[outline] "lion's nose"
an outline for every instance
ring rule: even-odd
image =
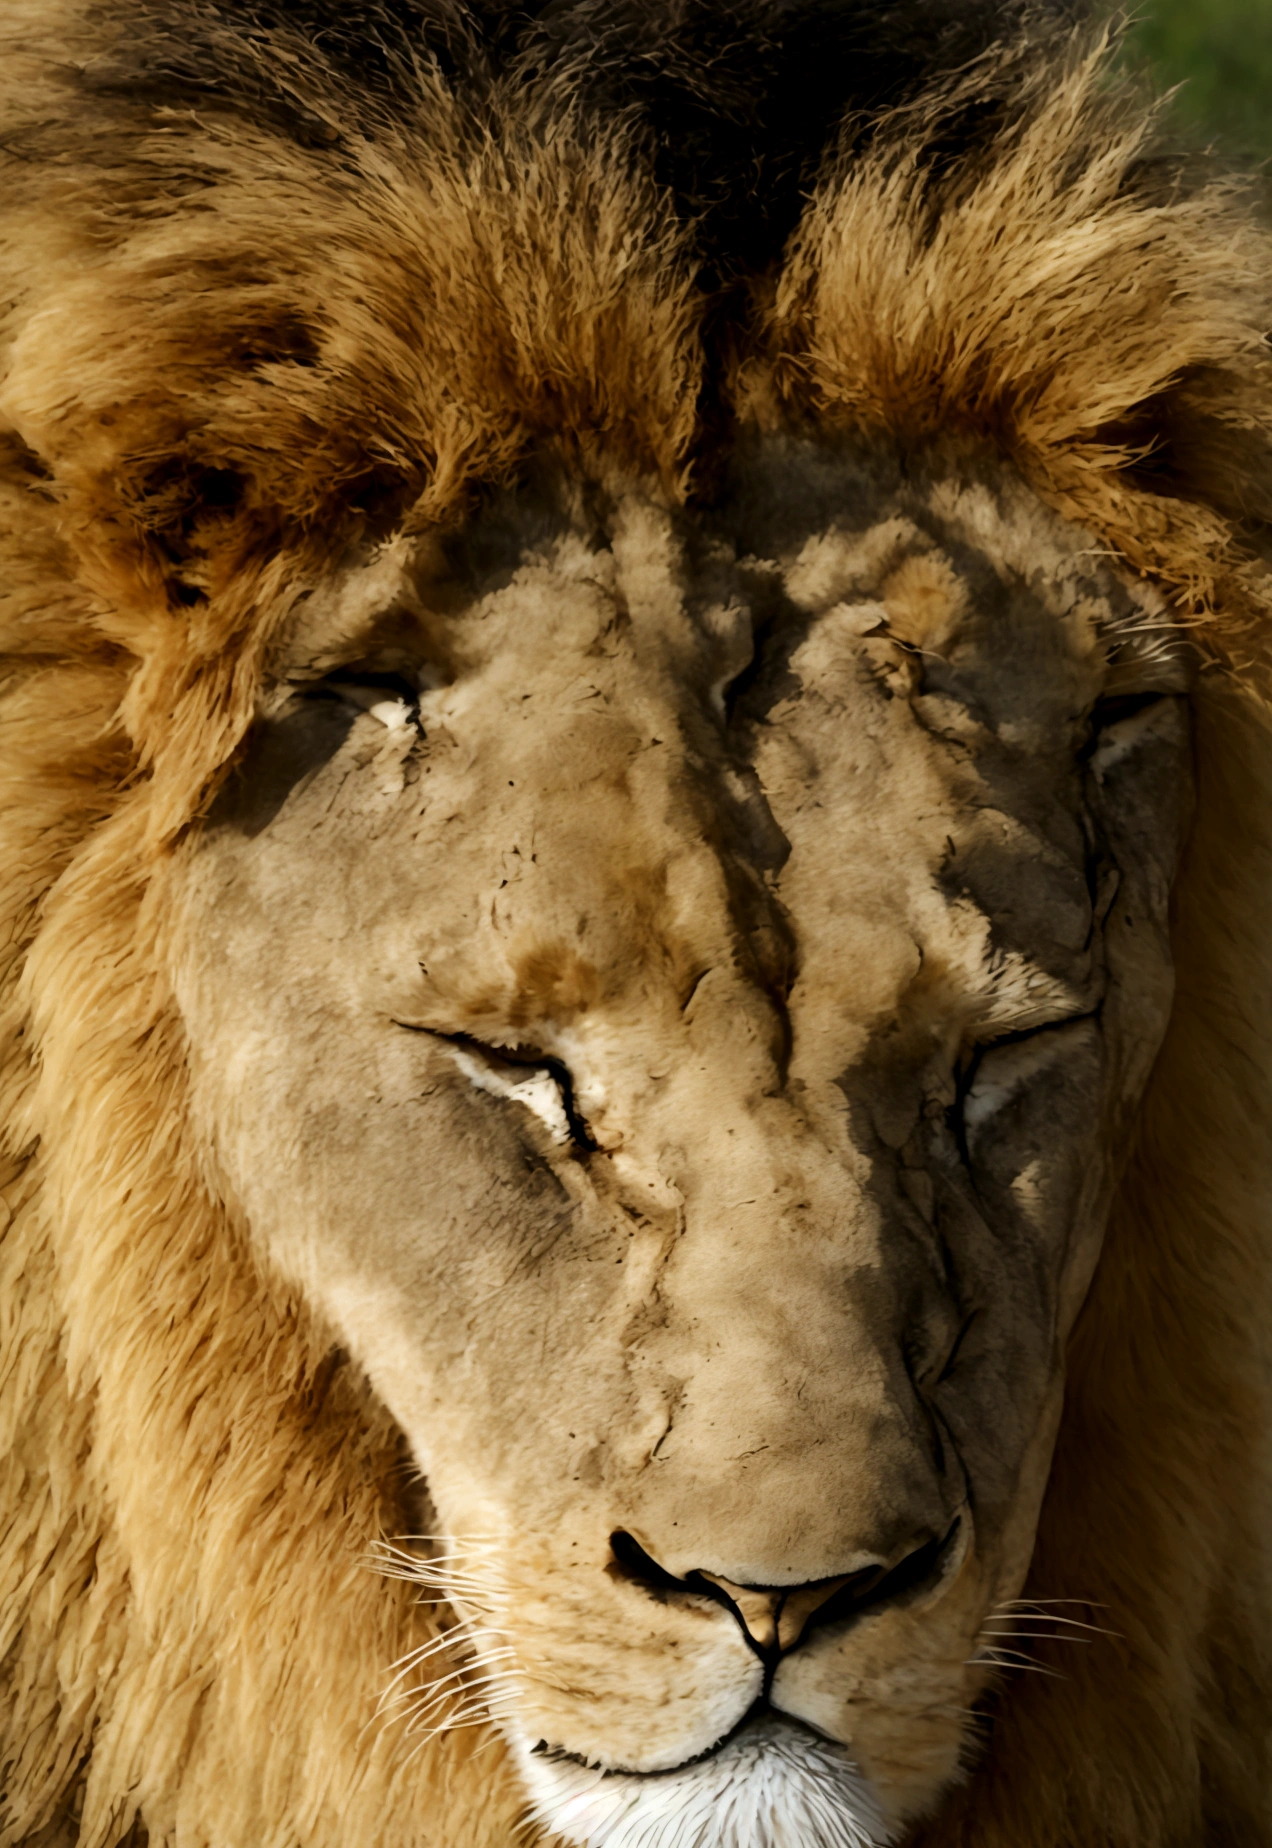
[[[815,1612],[860,1575],[848,1575],[790,1588],[761,1588],[736,1584],[718,1575],[702,1571],[691,1577],[716,1586],[753,1643],[762,1651],[778,1650],[784,1652],[796,1646]],[[865,1576],[876,1577],[873,1568]]]
[[[769,1658],[795,1649],[811,1625],[843,1621],[916,1589],[936,1577],[954,1531],[916,1545],[891,1567],[883,1560],[847,1574],[791,1586],[761,1586],[739,1583],[702,1568],[678,1578],[666,1571],[629,1533],[618,1531],[610,1537],[615,1566],[623,1577],[644,1585],[660,1595],[707,1596],[730,1610],[756,1653]]]

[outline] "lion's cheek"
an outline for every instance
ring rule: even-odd
[[[760,1692],[763,1671],[734,1628],[721,1625],[708,1605],[700,1613],[655,1606],[646,1609],[616,1586],[611,1598],[597,1597],[595,1582],[571,1586],[568,1572],[557,1571],[534,1587],[514,1555],[509,1567],[509,1630],[515,1661],[511,1676],[514,1693],[502,1716],[505,1728],[532,1747],[541,1740],[548,1749],[566,1745],[572,1755],[606,1766],[648,1772],[672,1768],[715,1745],[732,1730]]]

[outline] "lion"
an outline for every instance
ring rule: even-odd
[[[1268,1377],[1272,835],[1272,274],[1268,236],[1239,180],[1170,150],[1108,27],[1057,6],[983,0],[562,0],[548,7],[314,0],[11,0],[5,54],[4,721],[3,1747],[5,1848],[497,1848],[515,1840],[605,1848],[1187,1848],[1272,1843]]]

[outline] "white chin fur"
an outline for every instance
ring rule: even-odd
[[[751,1725],[708,1760],[651,1777],[609,1773],[533,1754],[519,1741],[515,1753],[532,1797],[533,1819],[580,1848],[886,1848],[892,1837],[864,1778],[843,1749],[775,1716]]]

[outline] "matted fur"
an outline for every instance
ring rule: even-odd
[[[228,13],[190,9],[191,56],[263,73],[205,98],[137,76],[165,24],[150,8],[102,21],[46,4],[7,10],[4,438],[2,835],[6,1230],[0,1270],[4,1843],[153,1841],[262,1848],[493,1844],[510,1840],[522,1800],[499,1750],[462,1731],[415,1752],[400,1730],[369,1724],[386,1665],[436,1634],[438,1618],[361,1561],[378,1532],[401,1530],[405,1459],[396,1431],[299,1302],[259,1273],[221,1205],[184,1110],[184,1051],[165,977],[165,916],[147,901],[151,868],[210,798],[252,719],[261,667],[294,602],[364,535],[443,524],[546,444],[690,496],[707,477],[726,420],[892,429],[908,445],[953,428],[1000,448],[1051,503],[1162,591],[1164,620],[1187,619],[1218,664],[1199,690],[1201,808],[1177,906],[1178,998],[1107,1247],[1073,1347],[1070,1392],[1028,1595],[1080,1600],[1113,1635],[1087,1649],[1037,1651],[1063,1678],[1022,1677],[1001,1705],[987,1759],[922,1835],[924,1848],[1158,1848],[1270,1841],[1267,1333],[1269,1324],[1267,1043],[1272,1019],[1272,730],[1268,727],[1269,245],[1228,181],[1196,182],[1152,153],[1152,121],[1106,81],[1107,47],[1014,15],[1004,44],[845,133],[779,265],[723,299],[705,294],[693,228],[650,169],[635,113],[597,119],[579,65],[511,67],[472,90],[421,56],[403,98],[370,94],[298,32],[240,33]]]

